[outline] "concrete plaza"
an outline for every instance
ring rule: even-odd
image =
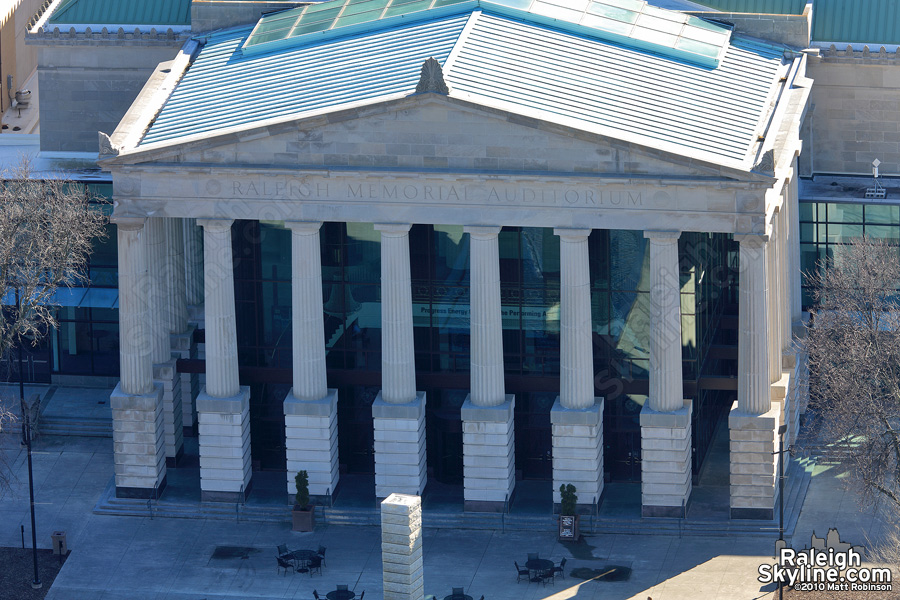
[[[50,548],[52,531],[65,530],[71,554],[46,597],[52,600],[209,600],[226,598],[311,599],[313,588],[322,594],[343,583],[370,600],[382,599],[380,531],[374,527],[320,525],[314,533],[291,533],[289,523],[264,523],[229,520],[158,518],[97,515],[91,512],[112,478],[113,456],[110,439],[44,436],[35,443],[34,464],[38,547]],[[424,535],[425,592],[440,598],[461,585],[471,597],[494,600],[635,599],[673,600],[694,599],[746,600],[769,597],[772,590],[755,582],[757,564],[769,562],[774,542],[758,537],[753,538],[643,535],[587,535],[583,544],[562,545],[551,532],[426,529]],[[811,485],[793,538],[796,548],[806,545],[813,531],[823,537],[829,527],[838,527],[844,540],[865,545],[869,536],[878,535],[880,522],[870,514],[860,513],[851,494],[842,490],[840,470],[820,465],[814,469]],[[21,525],[25,525],[26,545],[30,544],[26,455],[14,430],[0,436],[2,454],[14,474],[11,490],[0,498],[0,546],[21,546]],[[598,569],[615,564],[633,569],[629,580],[619,582],[585,581],[569,576],[550,585],[516,583],[513,561],[523,564],[529,551],[556,561],[567,557],[567,573],[578,567]],[[321,575],[275,573],[274,547],[284,542],[293,549],[327,546],[327,564]]]

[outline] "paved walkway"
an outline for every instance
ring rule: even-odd
[[[270,524],[196,519],[170,519],[93,515],[92,509],[113,475],[112,443],[109,439],[44,436],[36,444],[34,460],[38,546],[49,549],[53,530],[66,530],[71,554],[46,598],[53,600],[187,600],[312,598],[313,588],[325,593],[343,582],[358,592],[366,590],[366,600],[382,600],[380,534],[376,527],[324,526],[309,534],[291,533],[289,523]],[[755,581],[757,564],[770,560],[773,544],[764,540],[663,536],[595,535],[576,545],[560,545],[551,533],[438,530],[428,529],[424,533],[425,591],[441,598],[460,585],[477,600],[482,594],[489,600],[601,600],[673,600],[692,599],[746,600],[771,597],[771,591]],[[817,466],[795,536],[795,546],[805,545],[813,531],[822,537],[830,526],[838,527],[844,540],[863,545],[879,531],[879,522],[872,515],[858,512],[852,496],[840,488],[841,473],[832,468]],[[25,526],[26,544],[30,544],[26,458],[15,434],[0,434],[0,456],[10,464],[14,478],[10,490],[0,497],[0,546],[21,546],[21,525]],[[620,582],[584,581],[569,577],[547,586],[515,582],[514,561],[524,562],[527,551],[558,561],[567,557],[567,570],[621,565],[633,569],[629,580]],[[328,546],[324,575],[276,574],[274,552],[280,542],[295,548]],[[229,546],[230,557],[214,558],[214,551]]]

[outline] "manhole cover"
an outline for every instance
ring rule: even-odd
[[[572,570],[570,574],[573,577],[586,580],[606,581],[610,582],[619,581],[628,581],[633,570],[629,567],[618,565],[608,565],[603,567],[595,569],[587,568],[577,568]]]
[[[232,546],[217,546],[214,551],[211,557],[213,559],[244,559],[249,558],[250,554],[259,552],[260,550],[252,547]]]

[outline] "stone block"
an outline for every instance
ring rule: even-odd
[[[217,398],[209,396],[204,388],[198,396],[197,403],[201,485],[204,501],[231,501],[235,492],[249,492],[251,483],[249,412],[249,387],[242,386],[239,395],[229,398]]]
[[[685,400],[682,408],[668,414],[651,409],[648,403],[643,406],[641,413],[642,457],[642,515],[647,517],[680,516],[689,500],[692,489],[691,480],[692,465],[691,426],[692,404],[690,400]],[[659,509],[666,506],[666,510]]]
[[[480,407],[473,404],[470,396],[465,401],[462,408],[464,487],[464,503],[472,501],[501,503],[512,494],[515,482],[515,462],[514,409],[515,399],[513,395],[507,395],[504,403],[494,407]],[[472,509],[472,504],[466,504],[466,510]]]
[[[124,393],[119,383],[110,395],[114,428],[113,434],[114,444],[114,468],[116,476],[117,496],[121,487],[124,494],[135,494],[139,496],[164,487],[166,478],[165,447],[165,432],[162,402],[163,387],[157,383],[151,392],[141,395],[129,395]]]

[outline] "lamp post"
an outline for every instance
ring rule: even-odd
[[[17,336],[19,376],[20,405],[23,417],[23,424],[22,433],[27,452],[27,459],[29,483],[32,540],[34,577],[31,585],[34,590],[42,587],[38,571],[38,563],[36,545],[35,507],[33,481],[31,433],[30,415],[25,403],[24,384],[24,375],[21,337]],[[19,301],[19,291],[17,287],[15,291],[17,311],[21,311]]]
[[[787,429],[787,424],[781,424],[778,430],[779,440],[779,449],[772,453],[779,455],[779,543],[775,545],[780,548],[784,545],[784,464],[784,451],[791,452],[790,448],[784,449],[784,435]],[[783,600],[783,583],[780,579],[778,583],[779,600]]]

